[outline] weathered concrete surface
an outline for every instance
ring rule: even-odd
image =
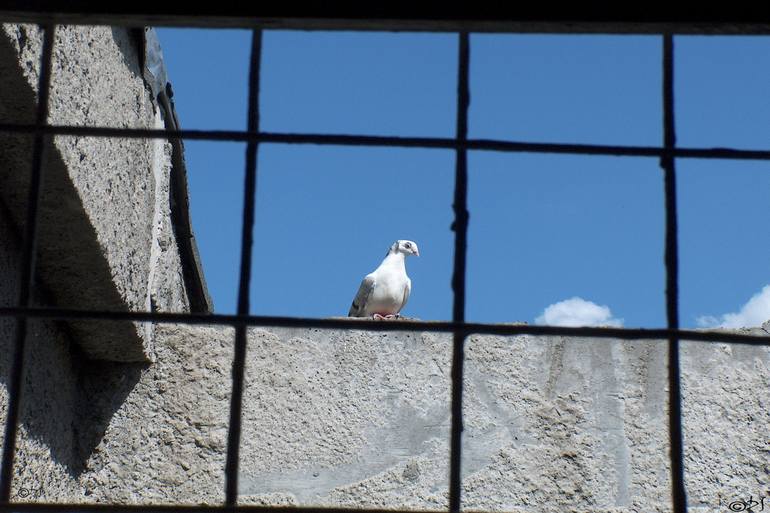
[[[169,489],[162,476],[174,474],[157,470],[159,454],[141,435],[143,430],[171,424],[152,425],[152,411],[144,406],[163,379],[176,380],[162,371],[166,362],[150,368],[147,363],[156,357],[156,329],[150,324],[86,321],[71,323],[31,321],[26,344],[26,370],[13,485],[13,499],[58,501],[133,500],[156,496],[153,491],[136,488],[138,470],[159,478],[156,490]],[[59,137],[45,145],[44,175],[39,224],[35,304],[83,308],[155,311],[187,311],[189,307],[176,239],[171,226],[169,190],[170,145],[165,141],[113,140],[94,138]],[[142,79],[132,33],[123,29],[59,26],[55,48],[50,122],[116,126],[161,127],[163,123]],[[30,170],[31,137],[0,133],[0,306],[15,305],[18,297],[20,242],[24,226]],[[0,25],[0,122],[32,123],[34,118],[41,37],[36,26]],[[7,385],[15,331],[15,320],[0,317],[0,420],[5,421],[7,405]],[[209,443],[206,420],[217,409],[204,402],[203,420],[183,430],[198,453]],[[167,362],[175,362],[173,329],[164,329],[158,354]],[[167,405],[153,398],[154,407],[166,412],[163,420],[187,418],[180,412],[191,405]],[[102,480],[106,474],[116,483],[128,480],[126,472],[134,472],[120,494]],[[129,449],[133,443],[147,450],[146,460],[133,461]],[[201,487],[201,500],[219,495],[222,486]],[[196,463],[196,476],[187,480],[196,487],[198,478],[213,484],[219,477],[207,478]],[[113,434],[125,432],[120,450],[112,451]],[[157,497],[170,493],[178,502],[187,488],[181,486],[174,492],[157,491]],[[189,362],[176,371],[187,374]],[[175,446],[186,462],[189,454]]]
[[[92,409],[95,418],[111,418],[101,438],[85,460],[85,467],[79,478],[86,501],[125,503],[220,503],[224,501],[224,465],[229,414],[230,368],[234,335],[231,329],[198,328],[172,325],[157,328],[157,361],[150,366],[120,365],[90,373],[83,385],[84,397],[101,396],[102,402]],[[105,383],[126,393],[124,397],[99,394]]]
[[[77,497],[75,480],[72,476],[69,467],[76,450],[72,427],[77,425],[78,420],[73,401],[77,388],[77,373],[71,358],[72,345],[69,339],[54,323],[35,321],[30,323],[26,355],[27,371],[25,391],[30,399],[23,404],[17,458],[22,464],[15,468],[16,494],[25,485],[36,491],[42,488],[53,497],[60,497],[64,500]],[[0,296],[0,305],[14,304],[17,299],[16,292],[18,276],[18,248],[14,243],[15,238],[8,225],[7,220],[0,209]],[[0,317],[0,418],[4,427],[7,410],[7,395],[6,382],[8,377],[15,323],[13,319]],[[0,429],[0,444],[4,438],[4,430]]]
[[[87,361],[72,354],[72,345],[51,326],[35,324],[29,350],[22,422],[16,458],[12,497],[18,501],[145,503],[221,503],[224,499],[224,464],[228,417],[233,330],[166,326],[158,328],[158,357],[154,365]],[[12,326],[10,322],[0,322],[0,354],[7,354]],[[4,420],[7,396],[4,380],[0,382],[0,419]],[[7,376],[7,358],[0,359],[0,376]]]
[[[441,509],[447,506],[450,346],[448,335],[254,329],[249,335],[241,462],[241,503],[365,506]],[[666,408],[665,343],[650,341],[625,342],[526,336],[510,337],[473,336],[467,341],[463,497],[467,508],[513,511],[670,511]],[[69,386],[28,391],[29,403],[75,404],[74,414],[63,407],[62,418],[77,425],[75,431],[59,430],[19,457],[21,473],[16,488],[51,470],[50,456],[40,453],[64,435],[72,437],[75,456],[59,471],[67,478],[40,485],[39,496],[44,499],[130,503],[218,503],[222,501],[233,335],[231,329],[167,326],[156,329],[156,361],[150,365],[108,363],[81,366],[74,381],[62,370],[54,380]],[[767,490],[768,412],[770,389],[770,358],[767,348],[684,343],[682,355],[688,491],[692,511],[713,512],[731,501]],[[50,418],[49,412],[35,411],[36,418]]]
[[[738,499],[765,497],[766,507],[770,506],[770,357],[770,348],[758,348],[741,345],[716,344],[707,346],[702,343],[687,342],[682,345],[685,370],[685,385],[683,399],[685,406],[685,432],[687,484],[693,506],[703,506],[703,511],[713,511],[715,495],[720,498],[721,509]],[[765,322],[764,329],[740,330],[746,332],[766,335],[770,328],[770,322]]]
[[[170,165],[168,143],[145,140],[82,137],[58,137],[46,145],[43,190],[39,222],[39,239],[46,242],[40,246],[38,274],[51,290],[49,301],[58,306],[106,310],[149,310],[153,308],[186,311],[188,306],[178,263],[171,261],[178,257],[169,222],[168,169]],[[55,47],[49,122],[56,124],[92,125],[146,128],[164,126],[142,77],[136,43],[129,30],[100,27],[58,27]],[[40,31],[34,26],[4,24],[0,33],[0,120],[30,124],[34,119],[41,39]],[[79,347],[91,358],[118,361],[150,361],[154,355],[152,333],[132,323],[111,324],[71,322]],[[31,165],[31,137],[1,133],[0,144],[0,199],[6,206],[10,222],[20,231],[25,223],[27,194]]]
[[[362,332],[258,330],[250,338],[242,462],[244,502],[441,509],[447,507],[450,338],[428,334],[366,334]],[[467,508],[515,511],[670,511],[668,459],[666,343],[651,341],[626,342],[544,337],[506,337],[472,336],[467,344],[463,470],[463,503]],[[766,348],[685,343],[682,353],[688,491],[693,511],[713,511],[736,499],[769,489],[767,467],[770,388],[770,357]]]

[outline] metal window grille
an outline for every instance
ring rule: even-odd
[[[259,91],[262,29],[275,24],[253,18],[219,20],[218,26],[246,26],[253,27],[248,90],[248,131],[134,129],[53,125],[47,123],[55,22],[79,23],[142,24],[152,20],[199,26],[213,24],[200,17],[165,15],[156,18],[143,14],[109,16],[98,12],[85,15],[11,12],[11,21],[43,22],[44,36],[36,122],[32,124],[0,123],[0,131],[34,134],[32,165],[18,307],[0,307],[0,316],[15,318],[16,327],[0,478],[0,513],[91,511],[143,513],[181,511],[192,513],[218,513],[222,511],[269,511],[277,508],[266,506],[237,506],[237,479],[247,328],[253,326],[334,328],[379,331],[409,331],[448,332],[453,334],[449,495],[449,511],[458,512],[461,507],[461,451],[464,342],[469,334],[518,335],[553,335],[624,339],[666,339],[668,343],[669,427],[673,512],[680,513],[687,511],[683,466],[681,395],[679,360],[679,340],[770,346],[770,337],[718,332],[700,332],[679,329],[676,179],[676,160],[682,158],[770,161],[770,151],[720,148],[682,148],[676,146],[674,107],[674,43],[672,26],[648,27],[640,32],[659,34],[662,39],[663,145],[654,147],[613,145],[540,143],[468,138],[469,76],[470,51],[468,26],[478,26],[480,31],[491,27],[477,20],[438,23],[427,27],[457,33],[458,43],[457,112],[456,137],[397,137],[263,132],[259,125]],[[21,400],[21,383],[28,319],[61,320],[87,319],[230,326],[235,328],[235,346],[225,476],[225,502],[223,506],[54,504],[10,502],[12,472]],[[56,135],[161,139],[180,139],[247,142],[246,165],[237,315],[98,311],[30,306],[35,267],[36,221],[41,187],[44,141]],[[454,207],[455,256],[452,280],[453,296],[452,322],[405,321],[396,323],[249,315],[249,290],[257,173],[256,156],[259,143],[436,148],[452,149],[456,153]],[[667,328],[657,329],[592,328],[464,323],[468,213],[467,208],[468,150],[557,154],[659,157],[664,176],[666,225],[665,250]],[[282,21],[285,28],[355,28],[359,30],[390,28],[397,23],[390,20],[349,20],[343,23],[296,18]],[[281,512],[373,513],[385,510],[282,506]],[[768,26],[743,23],[744,32],[767,32]],[[577,27],[557,19],[558,33]],[[507,26],[531,32],[524,19]],[[721,24],[708,21],[711,32],[721,32]],[[547,33],[554,25],[542,25]]]

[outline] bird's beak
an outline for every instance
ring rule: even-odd
[[[419,254],[419,250],[415,248],[414,253],[414,255],[419,257],[420,256]]]

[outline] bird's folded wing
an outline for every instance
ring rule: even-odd
[[[348,317],[358,317],[363,316],[367,302],[375,286],[375,278],[371,275],[367,275],[362,282],[349,310]]]
[[[404,290],[403,300],[401,305],[399,309],[399,312],[405,306],[409,298],[411,289],[411,280],[407,277]]]

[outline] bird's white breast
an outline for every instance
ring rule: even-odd
[[[385,262],[376,271],[372,273],[375,279],[375,285],[371,295],[367,304],[367,314],[377,313],[382,314],[394,314],[398,312],[402,305],[404,300],[404,295],[408,280],[403,263],[403,258],[401,261]]]

